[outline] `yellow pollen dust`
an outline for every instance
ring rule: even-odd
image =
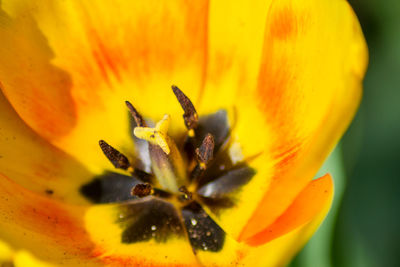
[[[170,149],[168,143],[168,136],[167,134],[170,121],[170,117],[168,114],[164,115],[163,119],[158,122],[154,128],[146,127],[135,127],[134,130],[134,134],[137,138],[145,140],[151,143],[151,144],[158,145],[167,155],[170,153]]]

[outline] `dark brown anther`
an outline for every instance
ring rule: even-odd
[[[99,144],[102,150],[105,155],[110,161],[114,166],[116,168],[118,168],[126,170],[130,167],[130,165],[129,161],[126,156],[125,156],[117,150],[102,140],[101,141],[100,139]]]
[[[131,195],[140,197],[140,198],[153,194],[153,190],[152,186],[148,183],[145,183],[141,184],[137,184],[131,191]]]
[[[126,104],[131,114],[135,121],[137,126],[140,127],[145,127],[147,126],[145,120],[143,118],[134,107],[129,101],[125,101]]]
[[[179,189],[180,192],[183,193],[181,197],[181,200],[187,201],[192,200],[192,193],[190,192],[189,191],[185,186],[181,186]]]
[[[200,165],[200,168],[205,169],[210,160],[212,160],[215,143],[214,142],[214,137],[209,132],[203,140],[202,143],[199,148],[196,149],[196,153],[197,159]]]
[[[196,128],[198,124],[198,115],[196,111],[194,106],[188,97],[177,87],[173,85],[172,88],[173,91],[184,111],[184,115],[183,116],[186,127],[190,130],[192,130]]]

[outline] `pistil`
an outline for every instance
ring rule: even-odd
[[[170,121],[169,115],[165,115],[163,119],[159,122],[158,122],[154,128],[148,127],[134,127],[134,135],[138,138],[148,141],[149,145],[149,151],[152,164],[152,169],[161,187],[166,190],[178,194],[180,186],[184,185],[186,180],[186,169],[181,155],[174,141],[167,134]]]

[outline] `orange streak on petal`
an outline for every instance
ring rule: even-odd
[[[111,51],[106,47],[105,43],[101,41],[97,35],[93,35],[96,39],[98,45],[98,49],[104,60],[104,64],[107,65],[110,70],[115,76],[118,80],[121,80],[121,76],[119,72],[119,69],[126,65],[120,58],[120,56],[116,53],[115,52],[117,51]]]
[[[172,82],[190,88],[197,93],[204,83],[207,55],[208,1],[195,2],[187,1],[125,1],[121,0],[109,4],[77,1],[54,1],[22,6],[12,3],[7,5],[10,18],[6,18],[0,33],[2,44],[0,51],[0,79],[3,85],[1,89],[24,121],[42,136],[58,145],[81,129],[81,122],[95,113],[107,109],[107,115],[119,108],[109,103],[109,94],[122,99],[145,94],[159,95],[156,90],[167,88]],[[139,101],[148,102],[148,98],[141,97]],[[75,126],[76,131],[70,131]]]
[[[256,210],[246,227],[242,231],[240,239],[245,240],[272,223],[290,204],[293,199],[306,185],[314,175],[318,166],[314,162],[322,161],[333,145],[326,145],[326,149],[319,149],[323,152],[317,151],[315,144],[321,134],[317,130],[323,123],[327,108],[332,100],[329,94],[324,95],[324,89],[314,89],[313,78],[310,74],[318,75],[320,70],[317,66],[308,63],[307,54],[313,43],[308,43],[310,36],[314,36],[315,31],[319,32],[319,28],[315,28],[313,13],[308,13],[308,8],[302,7],[297,7],[289,1],[273,3],[267,23],[264,42],[262,63],[260,68],[257,91],[260,101],[259,106],[265,115],[266,123],[270,126],[273,141],[269,151],[274,159],[274,173],[268,190],[259,204],[263,209]]]
[[[301,148],[302,143],[298,141],[296,142],[291,142],[293,143],[287,142],[284,146],[278,147],[276,149],[277,155],[274,155],[274,158],[279,160],[279,162],[277,165],[276,172],[273,178],[274,179],[278,179],[282,173],[285,169],[285,167],[290,166],[291,163],[296,159]]]
[[[25,77],[19,77],[10,83],[4,82],[3,92],[10,101],[19,115],[32,123],[29,125],[35,130],[40,130],[45,138],[52,139],[68,134],[75,124],[76,120],[75,106],[69,91],[71,84],[69,77],[61,71],[54,68],[54,70],[45,71],[46,79],[41,81],[32,74],[26,74],[22,71],[14,76],[20,75]],[[18,90],[8,89],[11,83],[18,83]],[[51,93],[42,91],[40,87],[52,88]],[[40,81],[43,84],[39,85]],[[49,66],[49,69],[53,68]]]
[[[19,115],[27,122],[30,127],[39,132],[47,138],[52,139],[68,134],[71,129],[76,123],[76,115],[75,106],[70,91],[72,84],[70,76],[64,71],[52,64],[54,55],[48,45],[46,38],[38,28],[32,16],[27,15],[13,19],[2,13],[2,18],[4,21],[0,30],[0,34],[2,41],[0,52],[0,71],[1,89],[9,100]]]
[[[255,246],[261,245],[290,232],[299,227],[309,222],[325,208],[327,204],[331,202],[333,194],[333,182],[330,175],[326,173],[326,175],[318,179],[311,181],[295,199],[289,207],[272,225],[245,241],[248,245]]]
[[[292,9],[286,8],[285,8],[273,14],[273,16],[271,26],[271,32],[270,30],[271,37],[281,39],[286,39],[291,37],[291,36],[296,34],[298,29],[296,17]]]
[[[14,246],[26,248],[43,258],[53,259],[59,257],[60,260],[72,256],[76,258],[89,258],[94,245],[87,234],[82,219],[79,215],[84,214],[85,208],[81,207],[64,205],[53,199],[41,196],[23,188],[4,175],[0,173],[0,224],[3,229],[8,229],[8,232],[0,231],[1,238],[9,242]],[[38,242],[42,244],[42,248],[37,248],[34,244]]]

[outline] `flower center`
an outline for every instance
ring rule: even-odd
[[[183,118],[188,131],[184,142],[183,149],[179,149],[176,142],[168,134],[168,130],[170,123],[170,117],[167,113],[154,127],[149,127],[143,118],[130,102],[126,101],[126,104],[136,124],[133,130],[134,136],[139,139],[146,141],[148,146],[148,152],[150,157],[152,173],[146,176],[155,178],[152,184],[148,183],[135,185],[131,192],[133,196],[143,197],[156,194],[163,190],[166,195],[174,195],[182,202],[188,201],[193,199],[193,195],[188,188],[194,190],[199,179],[207,168],[207,164],[212,160],[214,151],[214,136],[210,133],[206,133],[201,143],[199,147],[195,147],[196,143],[197,134],[204,135],[201,133],[195,133],[199,125],[199,118],[194,106],[188,97],[177,87],[173,86],[173,91],[184,111]],[[101,140],[100,145],[104,153],[113,164],[118,168],[134,170],[126,156],[121,153],[106,143],[105,141]],[[153,186],[159,189],[154,191]]]
[[[170,115],[165,115],[155,126],[150,126],[151,122],[145,120],[129,101],[125,102],[133,119],[133,138],[139,151],[137,159],[130,159],[101,139],[99,143],[104,154],[116,168],[126,171],[130,175],[125,175],[115,172],[106,172],[81,188],[82,194],[96,203],[123,202],[128,203],[121,208],[124,220],[120,222],[123,229],[121,241],[125,243],[141,242],[153,239],[160,242],[168,239],[170,235],[187,236],[194,250],[220,251],[224,243],[225,233],[206,212],[212,212],[217,219],[219,213],[236,205],[235,198],[235,193],[254,176],[255,171],[244,162],[238,162],[230,157],[229,148],[231,143],[229,126],[226,111],[222,110],[205,116],[198,116],[195,107],[187,96],[178,87],[172,86],[173,91],[184,111],[183,118],[187,131],[179,137],[173,137],[168,134],[168,130],[170,123]],[[126,220],[130,221],[131,225],[127,226]],[[149,162],[148,168],[142,168]],[[182,229],[186,230],[185,234]]]

